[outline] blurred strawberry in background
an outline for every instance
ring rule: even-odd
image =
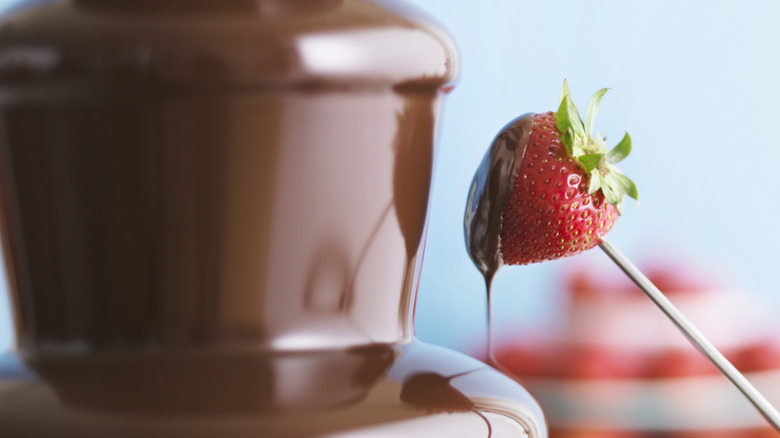
[[[516,338],[499,338],[494,354],[497,362],[523,382],[539,400],[548,418],[552,438],[618,437],[753,438],[777,435],[720,373],[621,272],[578,264],[564,273],[565,319],[558,333],[522,334]],[[639,267],[740,370],[776,404],[780,401],[780,346],[774,338],[778,326],[762,313],[760,304],[751,292],[743,290],[719,267],[701,266],[689,260],[657,257]]]

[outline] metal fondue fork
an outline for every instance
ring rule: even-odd
[[[780,433],[780,413],[723,355],[671,302],[647,277],[614,246],[603,237],[598,245],[623,271],[673,322],[704,356],[708,358],[749,400],[775,429]]]

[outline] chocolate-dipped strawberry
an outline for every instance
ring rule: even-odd
[[[612,150],[607,150],[603,134],[593,135],[593,122],[606,89],[598,90],[590,100],[584,123],[571,98],[565,81],[558,112],[524,115],[507,125],[496,137],[476,173],[470,189],[464,222],[467,246],[470,256],[488,282],[502,264],[521,265],[555,259],[576,254],[593,247],[611,229],[622,209],[624,194],[636,199],[638,195],[634,183],[614,166],[629,154],[632,142],[628,133]]]
[[[496,137],[478,169],[470,187],[464,222],[466,242],[469,255],[484,277],[489,299],[493,275],[503,264],[522,265],[574,255],[598,245],[670,319],[697,349],[731,381],[776,430],[780,433],[780,413],[676,308],[650,280],[604,237],[614,224],[622,208],[624,194],[637,199],[636,185],[614,166],[629,154],[632,144],[628,134],[612,149],[608,151],[602,134],[592,135],[594,117],[606,89],[598,90],[590,100],[584,123],[573,103],[565,81],[558,112],[524,115],[507,125]],[[488,324],[488,356],[493,358]],[[490,319],[490,305],[488,301],[488,323]]]

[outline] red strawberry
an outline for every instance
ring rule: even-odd
[[[533,126],[522,160],[517,167],[509,198],[504,208],[500,239],[502,263],[513,265],[535,263],[576,254],[595,246],[612,227],[621,211],[624,193],[636,199],[637,193],[634,183],[613,166],[628,155],[632,146],[628,133],[615,148],[607,152],[602,134],[592,137],[593,120],[606,89],[599,90],[590,100],[584,124],[580,118],[565,81],[558,113],[535,114],[533,120]]]

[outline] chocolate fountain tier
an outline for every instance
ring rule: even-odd
[[[0,436],[95,436],[272,436],[276,437],[373,436],[546,436],[541,411],[523,388],[481,362],[414,341],[412,321],[424,240],[439,105],[455,74],[454,48],[448,38],[394,2],[345,0],[72,0],[20,5],[0,21],[0,208],[3,243],[18,349],[6,358],[17,363],[0,367]]]
[[[128,96],[137,92],[172,91],[195,85],[201,87],[230,85],[236,92],[246,87],[267,87],[278,91],[290,88],[312,90],[327,88],[343,90],[402,88],[434,89],[451,81],[456,72],[455,48],[448,37],[415,11],[395,1],[318,0],[50,0],[12,7],[0,20],[0,79],[4,85],[15,84],[14,94],[4,89],[3,100],[21,92],[23,100],[67,95],[82,99],[90,95],[85,88],[96,94],[120,84]]]
[[[283,354],[260,354],[256,351],[226,350],[218,352],[150,352],[64,360],[40,368],[42,379],[23,367],[10,355],[0,359],[0,427],[6,437],[114,436],[181,437],[245,436],[304,437],[444,436],[461,437],[545,437],[541,411],[528,393],[507,377],[474,359],[434,346],[414,342],[409,344],[325,352],[299,352]]]
[[[0,23],[0,114],[3,127],[2,164],[4,241],[20,347],[26,350],[107,349],[164,344],[179,347],[205,344],[247,342],[274,349],[330,348],[409,339],[406,326],[425,220],[433,157],[435,123],[442,92],[454,75],[453,45],[441,33],[375,3],[349,0],[191,2],[109,1],[51,2],[14,11]]]

